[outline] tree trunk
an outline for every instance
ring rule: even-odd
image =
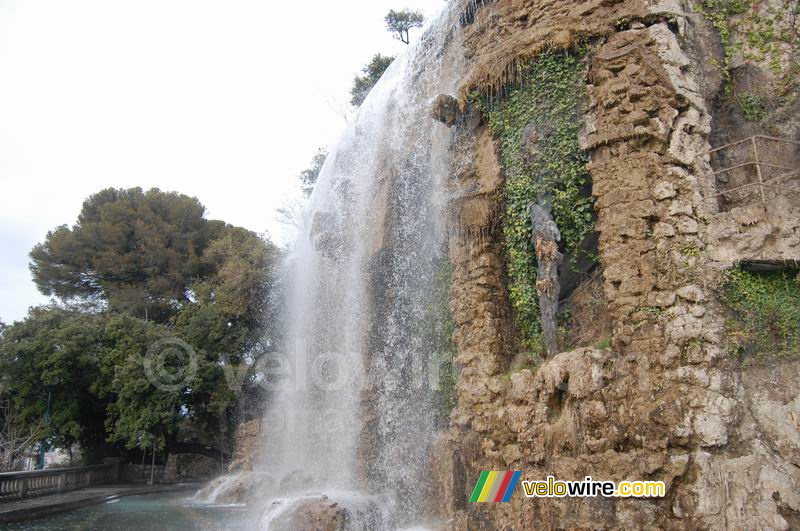
[[[154,475],[155,457],[156,451],[155,446],[154,446],[152,454],[151,464],[150,477],[149,485],[153,485],[154,483]]]

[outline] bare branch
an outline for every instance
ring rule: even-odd
[[[28,426],[19,415],[15,405],[10,399],[0,399],[0,471],[10,471],[14,470],[20,458],[30,448],[45,434],[45,428],[44,423],[40,421]]]

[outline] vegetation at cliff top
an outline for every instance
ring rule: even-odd
[[[723,301],[730,312],[728,323],[728,331],[740,355],[746,359],[751,357],[758,359],[800,355],[800,270],[790,270],[770,272],[752,272],[737,268],[726,273],[723,295]]]
[[[235,396],[225,377],[225,367],[249,369],[274,334],[275,326],[267,310],[279,251],[268,241],[244,229],[205,219],[203,206],[196,199],[174,193],[137,189],[101,191],[87,199],[75,225],[57,227],[31,252],[33,276],[41,292],[57,297],[61,302],[32,309],[27,319],[4,328],[0,337],[0,400],[11,401],[24,424],[35,426],[50,412],[45,434],[49,443],[63,448],[79,442],[85,460],[93,463],[105,456],[125,454],[125,449],[168,448],[176,441],[179,425],[188,422],[217,437],[221,425],[237,414],[248,414],[242,408],[263,403],[263,393],[250,374],[244,378],[242,393]],[[157,366],[156,381],[169,384],[159,389],[147,373],[146,359]],[[184,382],[179,375],[194,363],[194,371]],[[156,353],[149,350],[160,341],[167,341]]]
[[[351,97],[350,103],[355,107],[360,106],[366,98],[369,93],[394,60],[394,57],[375,54],[371,60],[362,70],[362,74],[355,77],[350,91]]]
[[[585,67],[580,57],[556,51],[546,51],[528,63],[520,66],[520,81],[498,98],[475,95],[474,100],[487,118],[495,136],[500,141],[502,162],[506,178],[503,192],[504,210],[503,229],[509,278],[509,293],[517,327],[521,332],[525,346],[535,352],[542,351],[539,307],[536,287],[537,266],[532,241],[532,231],[527,209],[529,204],[546,192],[553,195],[553,216],[560,229],[565,254],[574,256],[586,236],[594,230],[593,214],[594,202],[588,190],[587,156],[580,148],[577,137],[582,123],[578,113],[585,82]],[[536,135],[535,146],[524,146],[527,136]]]
[[[363,67],[360,75],[355,76],[350,91],[350,104],[355,107],[360,106],[375,85],[394,60],[394,56],[384,56],[380,54],[375,54],[370,61]],[[390,10],[385,17],[386,29],[396,38],[406,44],[410,43],[409,29],[422,27],[425,19],[421,12],[405,9],[400,11]]]
[[[405,9],[400,11],[390,10],[385,17],[386,28],[397,39],[406,44],[410,43],[409,33],[410,29],[423,27],[424,17],[421,12]]]

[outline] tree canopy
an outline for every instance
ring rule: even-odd
[[[63,225],[48,233],[45,242],[35,246],[31,253],[31,269],[35,283],[43,294],[56,296],[64,300],[79,300],[105,303],[112,309],[162,321],[189,300],[189,285],[192,279],[210,273],[201,258],[208,244],[225,225],[220,222],[209,222],[204,217],[204,208],[197,199],[175,193],[169,193],[154,189],[145,192],[140,188],[126,189],[106,189],[88,198],[84,203],[76,224],[71,227]]]
[[[187,423],[213,434],[232,415],[255,416],[264,399],[254,367],[261,353],[274,346],[277,327],[269,310],[281,253],[271,242],[248,230],[204,218],[205,208],[197,199],[175,193],[135,188],[124,190],[106,189],[86,199],[76,224],[57,228],[30,252],[35,283],[43,293],[57,297],[62,302],[32,309],[25,320],[0,328],[0,399],[11,401],[23,428],[37,427],[50,411],[42,432],[50,443],[62,447],[80,443],[85,462],[95,462],[106,455],[125,453],[126,449],[169,448],[178,438],[180,426]],[[246,375],[238,385],[229,385],[227,373]]]
[[[369,93],[393,61],[394,57],[376,54],[362,70],[363,75],[355,76],[350,92],[351,96],[350,104],[356,107],[360,106],[366,98]]]
[[[410,44],[409,29],[422,27],[425,19],[422,13],[418,11],[413,11],[405,9],[401,11],[390,10],[385,17],[387,31],[391,32],[395,38],[406,44]]]
[[[46,431],[52,443],[65,448],[78,441],[88,454],[101,453],[106,446],[106,436],[104,426],[105,406],[93,390],[103,383],[99,379],[102,360],[110,345],[102,336],[102,323],[93,317],[55,308],[32,309],[28,318],[9,327],[0,343],[0,371],[6,391],[14,400],[21,416],[32,425],[41,423],[50,403],[50,414]]]
[[[67,302],[84,302],[164,323],[201,292],[208,301],[222,299],[229,313],[239,316],[249,312],[264,298],[258,281],[274,261],[276,249],[252,232],[203,218],[205,209],[198,199],[175,193],[133,188],[129,189],[106,189],[90,197],[84,204],[76,224],[71,227],[63,225],[48,233],[44,242],[35,246],[31,253],[31,269],[35,283],[43,294],[55,296]]]

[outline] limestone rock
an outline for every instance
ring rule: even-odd
[[[676,294],[683,299],[693,302],[701,302],[705,300],[705,295],[701,287],[694,285],[690,285],[679,288],[676,292]]]
[[[324,496],[312,496],[296,499],[283,499],[274,501],[271,506],[266,508],[261,519],[261,528],[279,531],[309,530],[324,531],[367,531],[375,529],[381,529],[385,527],[381,510],[377,503],[368,499],[358,500],[335,501]]]
[[[797,367],[743,368],[730,352],[715,289],[723,269],[740,260],[800,260],[800,219],[797,200],[787,193],[763,205],[738,205],[724,213],[709,158],[713,103],[723,80],[707,63],[709,57],[722,58],[717,34],[705,18],[680,0],[553,2],[534,0],[526,2],[487,2],[460,35],[469,49],[470,70],[458,94],[463,102],[477,88],[495,95],[516,75],[519,62],[578,34],[598,39],[588,66],[587,96],[579,142],[587,150],[596,206],[604,300],[596,310],[612,322],[611,348],[577,348],[518,369],[519,351],[509,302],[502,231],[493,231],[501,222],[502,203],[494,209],[453,208],[460,223],[473,216],[481,230],[459,231],[447,242],[454,272],[451,300],[456,328],[459,403],[448,436],[457,448],[455,455],[441,449],[451,478],[456,463],[469,464],[476,470],[523,469],[523,477],[536,478],[552,474],[565,479],[646,477],[666,481],[668,500],[552,500],[540,505],[521,498],[509,504],[485,504],[456,510],[450,526],[457,529],[525,529],[535,522],[545,528],[711,528],[784,529],[799,523],[800,384]],[[480,191],[482,205],[502,193],[502,173],[488,126],[479,121],[453,128],[458,140],[451,156],[459,170],[448,191],[456,195]],[[534,155],[546,133],[540,123],[523,129],[512,148]],[[479,441],[469,452],[458,446],[458,441],[473,437]],[[522,161],[535,170],[535,155]],[[484,147],[478,164],[477,137]]]
[[[247,471],[252,471],[255,458],[263,451],[263,442],[265,435],[263,428],[262,420],[255,419],[241,424],[236,429],[234,436],[234,451],[232,460],[228,467],[228,472]]]
[[[274,485],[274,481],[271,476],[250,472],[242,472],[234,474],[222,476],[210,482],[196,494],[195,498],[202,501],[219,504],[242,503],[249,503],[262,498]]]
[[[442,94],[435,99],[431,112],[434,119],[448,126],[452,126],[455,124],[459,114],[459,105],[457,100],[451,96]]]
[[[660,182],[655,188],[653,192],[653,196],[658,200],[663,200],[671,198],[676,196],[677,192],[674,185],[669,182]]]

